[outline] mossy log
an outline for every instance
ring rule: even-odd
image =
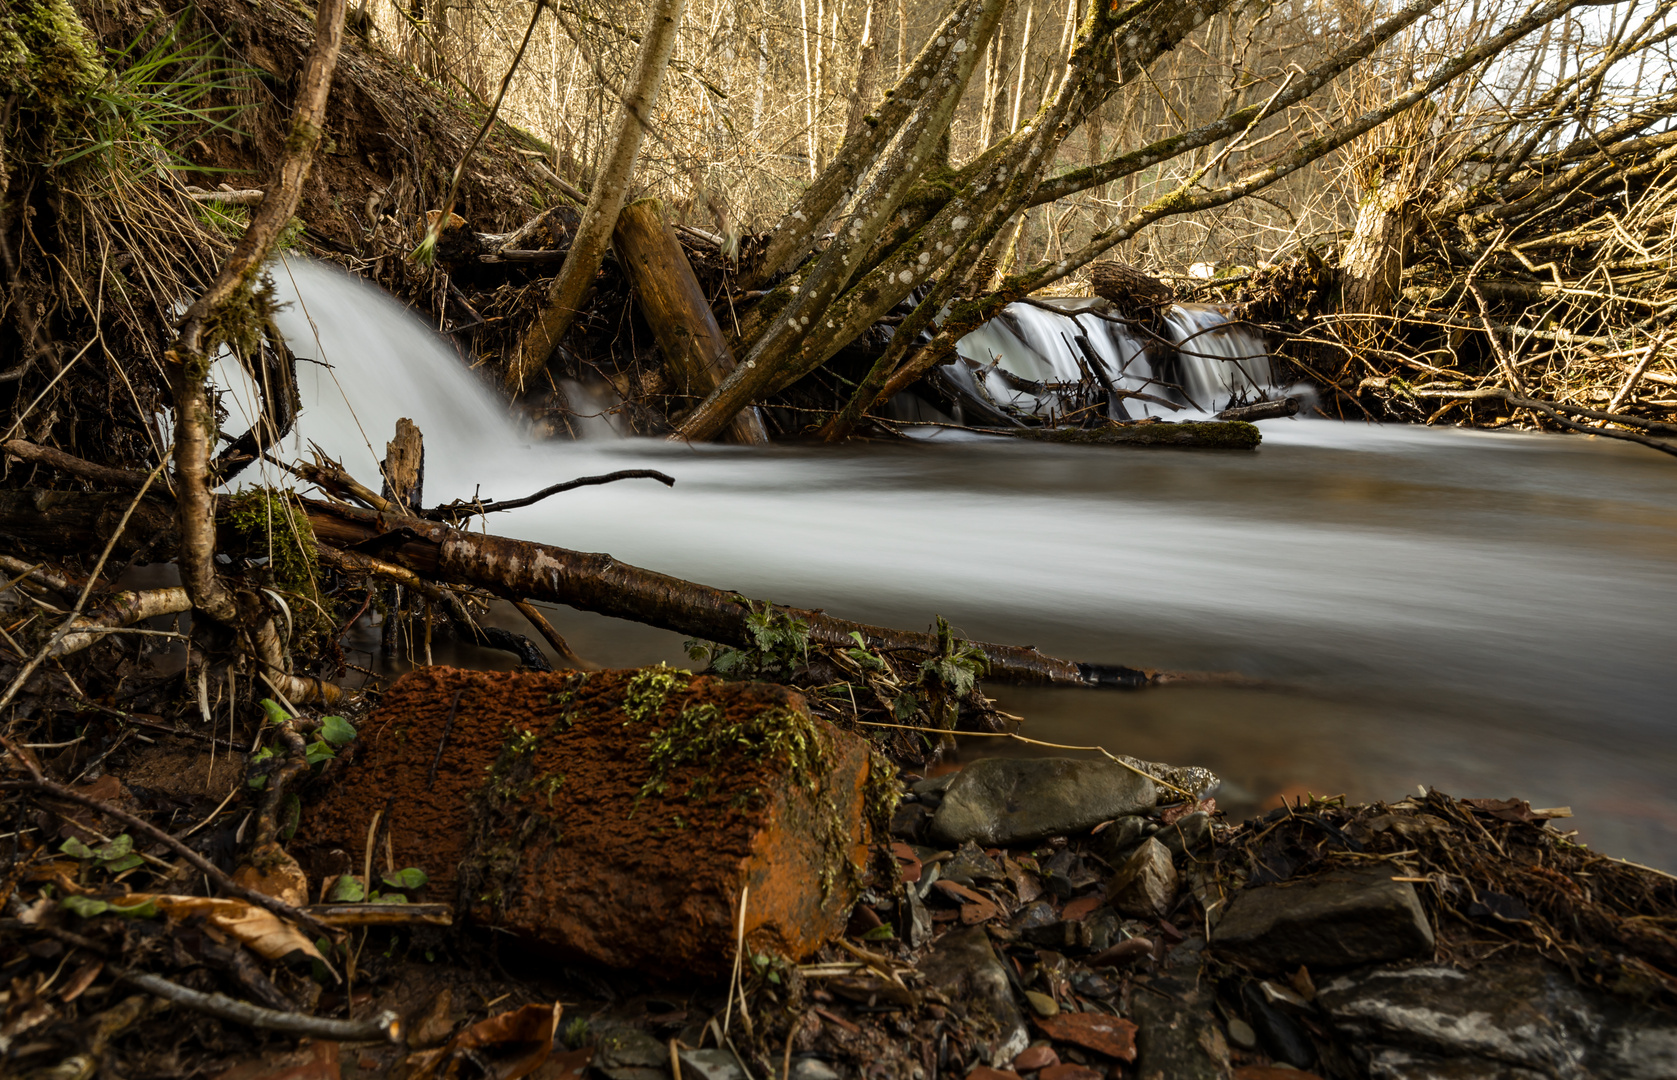
[[[1261,432],[1253,424],[1242,421],[1181,421],[1107,426],[1096,428],[1058,427],[1054,428],[980,429],[989,433],[1036,441],[1074,445],[1127,445],[1249,450],[1257,448],[1261,440]]]

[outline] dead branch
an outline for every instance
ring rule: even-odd
[[[269,1009],[236,1000],[219,993],[203,993],[151,974],[113,967],[112,971],[122,980],[165,1000],[206,1014],[254,1028],[319,1039],[346,1041],[382,1041],[399,1044],[402,1034],[400,1020],[396,1013],[386,1010],[366,1020],[337,1020]]]
[[[643,469],[631,469],[581,478],[549,486],[522,498],[501,501],[473,502],[458,500],[446,505],[417,511],[417,516],[430,520],[454,523],[466,517],[516,509],[532,505],[553,495],[578,488],[605,484],[627,479],[644,478],[657,480],[667,486],[674,486],[675,479],[657,470]]]

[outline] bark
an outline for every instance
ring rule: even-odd
[[[397,421],[394,438],[387,443],[387,453],[382,466],[384,488],[381,494],[401,509],[410,512],[423,506],[424,450],[422,433],[409,418],[401,418]]]
[[[505,375],[506,386],[518,391],[541,370],[573,322],[599,270],[627,196],[630,180],[674,45],[685,0],[661,0],[649,10],[636,65],[623,91],[620,111],[612,142],[591,190],[588,203],[564,262],[548,291],[540,314],[521,340]]]
[[[127,627],[152,617],[191,611],[191,602],[184,588],[163,588],[151,590],[121,592],[104,597],[94,609],[72,620],[68,632],[49,650],[48,657],[62,657],[86,648],[107,636],[113,629]]]
[[[1417,216],[1404,184],[1398,180],[1389,180],[1372,191],[1360,207],[1353,232],[1340,261],[1343,310],[1348,313],[1374,316],[1374,322],[1365,328],[1369,333],[1357,335],[1370,340],[1379,337],[1385,318],[1391,315],[1400,284],[1404,250],[1415,225]]]
[[[704,399],[736,368],[735,358],[680,243],[664,216],[660,200],[647,198],[623,209],[614,237],[619,259],[633,284],[644,315],[657,340],[674,393],[693,402]],[[765,444],[769,437],[755,410],[746,409],[733,419],[732,432],[736,442],[749,445]]]
[[[868,0],[864,15],[864,25],[857,58],[857,78],[850,95],[845,135],[846,142],[857,136],[865,125],[864,116],[876,93],[879,79],[879,53],[877,39],[874,31],[876,0]]]

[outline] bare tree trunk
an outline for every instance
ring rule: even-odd
[[[1027,7],[1019,54],[1017,83],[1014,92],[1009,127],[1009,132],[1017,132],[1019,127],[1024,90],[1030,68],[1029,57],[1033,34],[1034,2]]]
[[[675,393],[694,402],[702,400],[735,368],[735,359],[681,246],[664,217],[659,200],[647,198],[623,209],[613,238],[623,265],[634,285],[643,312],[657,340]],[[740,411],[731,428],[736,442],[761,445],[769,440],[765,429],[754,408]]]
[[[660,0],[649,11],[635,68],[621,96],[621,109],[611,145],[596,176],[588,202],[564,262],[549,289],[542,312],[521,341],[504,377],[507,386],[519,391],[543,367],[571,325],[600,268],[627,194],[640,148],[677,35],[685,0]]]
[[[857,136],[864,124],[864,118],[878,93],[879,71],[878,46],[874,31],[874,17],[876,0],[868,0],[864,15],[863,32],[858,51],[857,68],[857,77],[850,100],[850,106],[846,124],[845,141],[849,141]]]
[[[1408,194],[1407,185],[1398,178],[1389,177],[1368,196],[1360,207],[1353,232],[1340,261],[1343,311],[1371,317],[1354,336],[1359,341],[1370,342],[1383,337],[1400,284],[1404,253],[1418,216]]]

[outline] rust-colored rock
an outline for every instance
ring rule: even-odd
[[[1127,1062],[1134,1062],[1136,1055],[1135,1037],[1138,1025],[1128,1020],[1096,1013],[1062,1013],[1055,1016],[1040,1018],[1036,1021],[1039,1028],[1052,1039],[1070,1043]]]
[[[360,864],[373,814],[383,809],[397,866],[419,865],[433,879],[420,900],[457,900],[467,918],[513,932],[554,952],[657,973],[699,975],[726,971],[731,964],[741,896],[747,887],[747,947],[800,959],[843,930],[868,840],[866,805],[871,759],[867,742],[810,716],[801,695],[776,685],[726,682],[665,668],[585,673],[491,673],[431,666],[399,679],[361,729],[356,754],[328,796],[307,811],[300,835],[312,849],[343,848]]]

